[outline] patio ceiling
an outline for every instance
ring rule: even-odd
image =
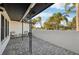
[[[30,18],[30,19],[38,14],[53,4],[54,3],[37,3],[30,11],[26,16],[26,18]]]
[[[4,3],[2,6],[4,7],[9,16],[12,21],[19,21],[23,16],[30,4],[31,3],[26,3],[28,4],[22,3],[23,4],[19,3]]]
[[[29,18],[30,19],[38,14],[53,4],[54,3],[37,3],[33,6],[34,7],[30,9],[32,10],[29,10],[28,14],[27,11],[28,9],[32,3],[3,3],[1,4],[0,5],[0,6],[4,7],[9,16],[12,21],[20,21],[24,19]],[[27,14],[26,15],[26,13],[27,13]],[[25,16],[25,17],[24,18],[24,16]]]

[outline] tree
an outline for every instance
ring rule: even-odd
[[[65,6],[65,10],[67,14],[71,13],[72,12],[76,12],[76,10],[72,10],[76,7],[76,3],[66,3]],[[71,5],[71,6],[70,7],[70,5]]]
[[[68,25],[70,27],[72,27],[70,28],[75,30],[76,28],[76,16],[74,17],[73,18],[72,22],[69,22]]]
[[[50,22],[46,21],[45,23],[44,21],[44,29],[51,30],[55,29],[54,26],[51,25]]]
[[[34,17],[34,19],[32,19],[32,23],[34,26],[37,22],[37,21]]]
[[[37,17],[33,19],[32,18],[32,23],[34,28],[35,28],[34,25],[37,23],[39,23],[41,28],[42,28],[41,17]]]
[[[76,7],[76,3],[66,3],[65,6],[65,10],[67,15],[73,12],[77,13],[75,12],[77,11],[73,9]],[[75,15],[71,23],[70,21],[68,24],[69,28],[70,27],[73,29],[77,28],[76,27],[76,17]],[[70,5],[71,5],[71,6],[70,7]]]
[[[72,23],[73,25],[73,29],[76,29],[76,15],[73,19]]]
[[[64,21],[68,22],[68,19],[59,12],[55,13],[54,12],[53,16],[49,17],[48,22],[47,20],[44,24],[45,27],[49,28],[59,30],[60,25],[61,21],[66,20]],[[48,27],[48,26],[49,26],[50,27]]]
[[[41,28],[42,28],[41,16],[40,18],[40,16],[36,18],[37,22],[39,23]]]
[[[37,21],[34,17],[34,19],[32,19],[32,29],[33,29],[37,28],[34,26],[37,22]]]

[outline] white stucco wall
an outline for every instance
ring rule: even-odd
[[[21,22],[11,21],[10,17],[8,16],[8,14],[7,14],[6,10],[4,8],[0,7],[2,9],[4,10],[3,12],[0,12],[0,54],[2,54],[5,49],[10,39],[10,32],[14,31],[16,34],[21,34],[22,33],[22,23]],[[5,19],[7,19],[7,21],[9,21],[9,36],[5,37],[5,32],[4,32],[4,36],[5,38],[4,39],[3,41],[1,41],[1,14],[4,16]],[[23,25],[24,28],[23,28],[23,31],[28,31],[29,28],[29,25],[27,23],[25,23]],[[4,30],[5,30],[5,27],[4,27]],[[6,22],[4,21],[4,22]],[[4,23],[5,24],[5,23]]]
[[[59,46],[67,49],[75,52],[79,54],[79,32],[75,31],[57,31],[45,30],[41,31],[43,30],[33,30],[33,35],[43,40],[47,41],[51,43]]]
[[[22,32],[22,23],[21,22],[11,21],[10,24],[10,32],[12,32],[12,31],[16,33],[17,34],[21,34]],[[23,31],[28,31],[29,29],[29,24],[25,23],[23,23]]]
[[[6,47],[10,39],[10,33],[9,36],[5,37],[5,36],[4,34],[4,39],[5,40],[1,41],[1,13],[3,15],[6,20],[7,18],[7,22],[8,20],[10,24],[10,19],[6,11],[5,12],[5,8],[4,10],[3,8],[4,12],[0,12],[0,56],[2,54]],[[1,8],[1,7],[0,6],[0,8]],[[4,20],[4,22],[5,22],[5,21]],[[4,24],[5,26],[5,23]],[[5,31],[5,28],[4,29]],[[4,33],[5,35],[5,32]]]

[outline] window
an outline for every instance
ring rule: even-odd
[[[9,35],[9,21],[7,21],[7,35]]]
[[[5,16],[1,15],[1,42],[4,38],[4,17]]]
[[[5,20],[3,15],[1,15],[1,40],[2,42],[6,36],[7,37],[9,34],[9,20],[8,22],[6,18]],[[5,37],[4,37],[4,36],[5,36]]]

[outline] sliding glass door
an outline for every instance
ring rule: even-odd
[[[1,15],[1,42],[4,38],[4,17],[5,16]]]

